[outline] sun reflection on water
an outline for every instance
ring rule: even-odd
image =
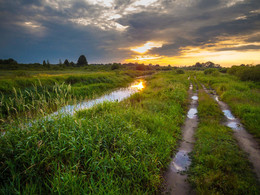
[[[136,84],[131,86],[131,88],[134,88],[140,90],[144,89],[145,85],[144,87],[144,82],[142,81],[140,81]]]

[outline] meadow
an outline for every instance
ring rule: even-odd
[[[160,194],[164,180],[163,176],[177,151],[182,137],[182,126],[185,120],[190,100],[188,93],[190,83],[199,86],[199,103],[198,109],[199,125],[195,132],[194,150],[190,155],[192,162],[190,169],[182,174],[188,174],[188,180],[194,191],[198,194],[259,194],[259,183],[246,154],[238,145],[230,128],[222,125],[223,115],[216,102],[200,88],[201,83],[216,90],[222,100],[229,104],[232,111],[256,138],[260,138],[259,129],[260,125],[259,114],[259,83],[255,81],[241,81],[236,76],[209,70],[205,75],[202,71],[186,71],[180,70],[159,71],[151,75],[154,71],[121,70],[75,71],[31,71],[27,72],[8,71],[0,76],[1,108],[0,112],[1,120],[0,127],[4,135],[0,136],[0,194]],[[140,75],[150,75],[144,78],[145,87],[139,92],[120,102],[106,102],[98,104],[91,108],[78,111],[73,115],[58,115],[47,118],[43,117],[66,105],[72,105],[85,100],[94,99],[121,87],[126,87]],[[192,91],[197,91],[195,86]]]
[[[130,193],[152,193],[159,189],[162,180],[161,171],[168,165],[172,152],[176,148],[181,132],[180,127],[185,118],[185,110],[187,102],[187,94],[188,82],[185,75],[167,73],[155,75],[148,79],[146,88],[141,92],[120,103],[106,102],[91,109],[80,111],[74,116],[58,117],[51,120],[40,120],[29,127],[9,125],[7,134],[1,137],[0,145],[1,155],[1,193],[15,193],[19,192],[26,193],[77,193],[93,193],[98,194],[107,193],[111,194]]]

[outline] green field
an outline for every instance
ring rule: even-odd
[[[182,136],[181,128],[184,123],[190,100],[188,93],[190,82],[195,86],[201,83],[216,90],[222,100],[230,106],[232,113],[241,120],[247,130],[259,140],[260,136],[260,86],[258,81],[242,81],[236,76],[214,71],[205,74],[201,71],[189,71],[177,70],[159,71],[115,70],[85,70],[30,71],[21,72],[9,70],[0,73],[0,95],[1,99],[0,120],[0,130],[6,134],[0,136],[0,194],[160,194],[164,180],[163,176],[178,149]],[[188,174],[188,180],[196,194],[259,194],[259,183],[247,156],[238,145],[229,128],[222,125],[223,115],[216,102],[199,87],[199,105],[198,109],[199,125],[195,132],[194,151],[190,154],[192,161],[190,169],[184,174]],[[71,105],[96,98],[128,85],[141,75],[146,75],[144,89],[139,92],[120,102],[106,102],[96,105],[92,108],[79,111],[74,115],[59,115],[48,118],[43,118],[65,105]]]

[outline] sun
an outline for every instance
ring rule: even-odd
[[[142,54],[146,53],[148,51],[153,48],[158,48],[162,47],[163,43],[161,42],[154,42],[150,41],[146,43],[142,46],[131,48],[131,52],[132,51]]]

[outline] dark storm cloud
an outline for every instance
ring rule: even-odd
[[[133,54],[128,48],[141,45],[148,41],[163,41],[164,45],[160,48],[154,48],[149,52],[152,54],[171,56],[179,54],[183,47],[202,46],[209,43],[213,46],[219,41],[219,37],[226,36],[243,35],[247,37],[244,41],[247,43],[255,43],[260,41],[259,35],[255,34],[259,32],[260,22],[260,0],[254,0],[249,1],[237,0],[157,0],[159,1],[151,0],[147,1],[141,0],[110,0],[112,1],[90,0],[18,0],[8,1],[0,0],[0,42],[1,46],[0,51],[0,58],[13,57],[19,61],[28,62],[32,62],[36,61],[40,62],[44,59],[49,59],[56,63],[60,59],[68,58],[74,61],[81,54],[86,54],[90,62],[106,62],[122,60],[128,58]]]
[[[227,51],[231,50],[230,51],[234,50],[238,51],[253,50],[258,50],[260,49],[260,45],[247,45],[245,46],[233,47],[223,48],[219,48],[216,50],[221,51]]]

